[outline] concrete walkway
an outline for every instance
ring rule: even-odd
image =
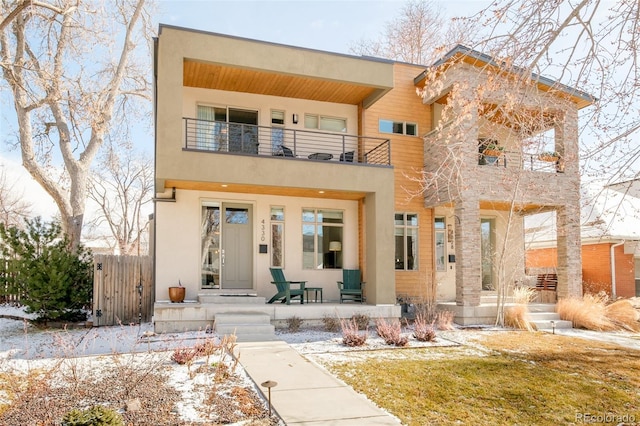
[[[237,343],[236,354],[246,372],[266,396],[269,392],[260,384],[269,380],[277,382],[277,386],[271,389],[271,398],[272,408],[283,420],[288,425],[400,425],[399,420],[379,408],[373,403],[331,375],[323,369],[305,358],[283,341]]]

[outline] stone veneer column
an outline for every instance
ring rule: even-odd
[[[557,210],[557,236],[558,274],[558,283],[557,294],[559,298],[576,297],[582,297],[582,275],[580,223],[580,210],[579,205],[567,205]]]
[[[454,211],[456,219],[455,233],[456,243],[456,304],[463,306],[479,306],[482,287],[481,272],[481,236],[479,203],[475,198],[456,203]]]
[[[555,139],[557,149],[565,155],[565,166],[564,170],[565,178],[571,179],[572,191],[566,191],[563,195],[564,205],[557,210],[557,231],[558,283],[557,294],[559,298],[576,297],[582,297],[582,269],[580,223],[580,182],[579,165],[578,122],[577,111],[574,106],[566,109],[562,123],[556,126]]]

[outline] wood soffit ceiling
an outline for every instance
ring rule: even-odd
[[[356,105],[360,103],[372,94],[377,89],[370,87],[349,83],[323,80],[319,79],[238,68],[189,60],[185,60],[183,67],[183,82],[184,86],[278,96],[320,101],[332,102]]]
[[[217,182],[205,182],[172,180],[165,181],[165,188],[171,188],[206,191],[228,192],[241,193],[271,195],[279,195],[299,197],[350,200],[359,200],[367,195],[363,192],[325,190],[321,188],[314,189],[310,189],[287,187],[276,187],[260,185],[225,184]]]

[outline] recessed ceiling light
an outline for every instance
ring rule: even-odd
[[[326,191],[321,191],[323,190],[319,191],[320,194],[324,194],[325,192]]]
[[[223,188],[227,188],[229,186],[227,184],[223,184],[221,185]]]

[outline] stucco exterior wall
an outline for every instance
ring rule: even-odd
[[[285,208],[285,218],[284,247],[285,257],[284,272],[287,279],[308,281],[307,286],[324,287],[324,300],[338,300],[339,296],[336,282],[342,279],[342,271],[338,269],[311,270],[302,268],[302,217],[301,213],[303,208],[321,208],[344,211],[343,249],[342,254],[344,268],[357,270],[359,257],[357,236],[358,220],[358,201],[315,199],[309,198],[223,193],[218,192],[177,190],[176,198],[180,201],[173,203],[157,203],[156,237],[163,243],[156,248],[156,301],[168,300],[167,287],[177,285],[179,279],[187,289],[186,300],[196,300],[199,294],[206,294],[207,290],[200,290],[201,276],[200,254],[201,238],[201,207],[203,201],[219,201],[251,204],[253,208],[253,240],[252,249],[254,265],[253,290],[268,299],[276,293],[269,270],[271,265],[270,206],[281,206]],[[258,244],[268,244],[268,254],[258,253]],[[262,227],[263,219],[265,226],[264,235]],[[265,235],[265,242],[260,238]]]

